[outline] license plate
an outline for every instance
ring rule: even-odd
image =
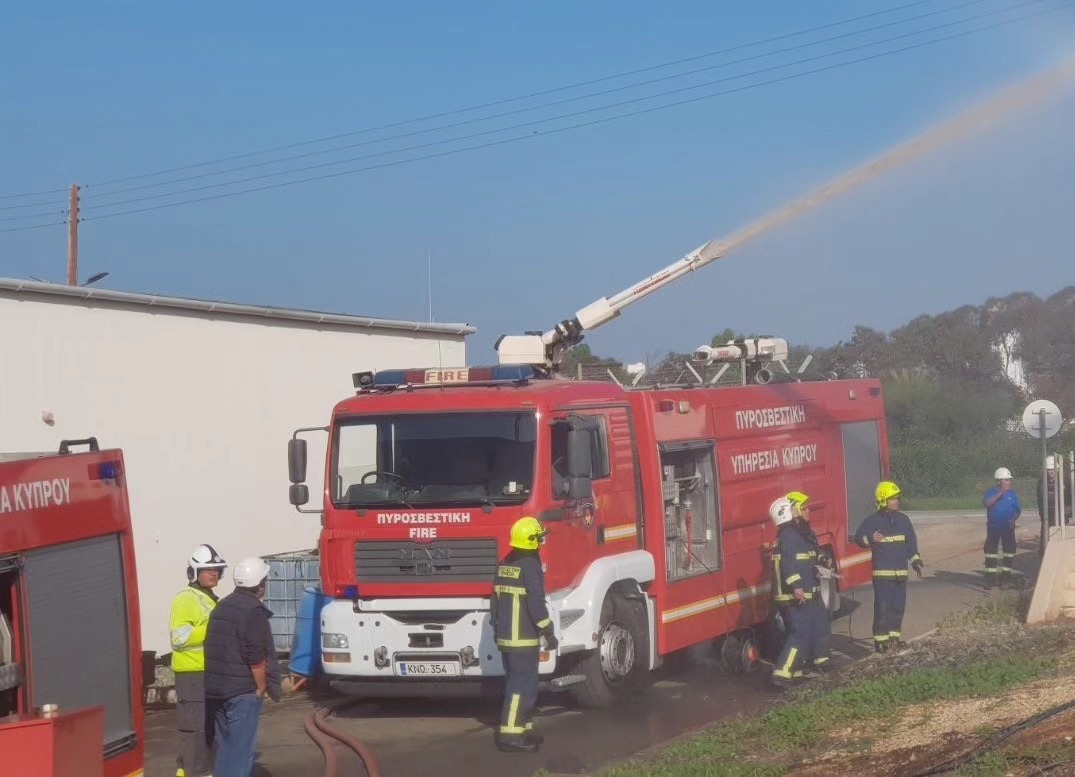
[[[402,677],[433,677],[456,676],[460,675],[460,668],[458,662],[435,662],[413,661],[396,661],[395,666],[395,673]]]

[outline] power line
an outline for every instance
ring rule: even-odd
[[[67,221],[61,221],[57,222],[44,223],[28,226],[12,227],[0,229],[0,233],[34,230],[54,226],[62,226],[66,225]]]
[[[12,194],[0,195],[0,200],[7,199],[30,197],[40,196],[44,196],[59,193],[64,193],[66,189],[55,189],[43,191]]]
[[[533,98],[675,66],[809,34],[904,10],[937,1],[933,0],[916,0],[893,7],[809,28],[666,62],[521,95],[390,123],[250,152],[159,170],[152,172],[112,179],[87,185],[83,188],[100,187],[172,173],[306,146],[447,117]],[[0,199],[66,193],[66,188],[46,191],[18,194],[0,195]]]
[[[52,210],[29,214],[25,214],[17,216],[10,216],[0,217],[0,222],[18,221],[66,214],[68,209],[54,209]]]
[[[0,206],[0,211],[23,209],[27,208],[44,207],[55,204],[61,205],[65,203],[61,201],[53,200],[53,201],[34,203]]]
[[[829,71],[918,49],[931,45],[1002,27],[1075,6],[1075,2],[1070,2],[1054,8],[1047,9],[1015,18],[882,52],[789,75],[661,105],[624,113],[537,133],[526,134],[458,149],[449,150],[402,160],[397,160],[371,166],[260,186],[238,191],[209,195],[177,202],[148,206],[131,210],[89,217],[84,220],[99,220],[153,211],[176,206],[203,202],[375,170],[497,146],[541,136],[550,135],[680,106]]]
[[[104,193],[106,197],[224,175],[235,172],[284,163],[290,161],[335,153],[354,148],[391,142],[397,140],[470,125],[606,95],[682,78],[820,45],[846,38],[860,35],[946,13],[993,0],[969,0],[960,4],[881,24],[775,50],[629,84],[516,109],[378,138],[228,168],[124,188]],[[1001,9],[992,13],[999,13],[1006,9]],[[356,160],[352,158],[338,163]]]
[[[802,30],[676,60],[556,87],[546,89],[519,96],[507,98],[400,121],[270,148],[167,169],[93,184],[98,187],[251,157],[359,135],[447,117],[481,109],[488,108],[609,81],[720,55],[832,28],[936,1],[932,0],[917,0],[894,7]]]
[[[1039,4],[1048,0],[1026,0],[1018,4],[952,21],[926,28],[797,60],[658,93],[518,123],[513,125],[392,149],[296,168],[213,183],[90,206],[92,212],[96,210],[172,197],[306,172],[313,170],[424,149],[473,139],[612,109],[734,81],[865,49],[869,49],[899,40],[936,31],[957,25],[978,20],[1024,7]]]

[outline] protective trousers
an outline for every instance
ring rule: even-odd
[[[500,740],[506,742],[519,742],[525,740],[526,733],[533,728],[532,715],[536,702],[539,677],[539,649],[502,650],[501,654],[505,670],[505,693],[499,730]]]
[[[773,671],[773,676],[784,679],[791,679],[802,674],[801,667],[809,664],[820,665],[828,662],[828,637],[830,630],[827,611],[816,594],[812,599],[804,600],[802,604],[791,604],[781,608],[781,613],[786,629],[786,639]]]
[[[812,626],[812,648],[813,662],[815,666],[821,666],[829,662],[829,645],[831,637],[831,618],[827,607],[818,593],[809,609]]]
[[[984,547],[985,561],[984,571],[986,575],[986,584],[992,584],[996,579],[999,572],[1000,579],[1006,579],[1011,577],[1016,549],[1015,529],[1013,524],[1002,527],[987,527],[987,534]],[[1003,552],[997,553],[1002,546]]]
[[[204,777],[211,772],[210,755],[211,727],[207,727],[207,718],[204,694],[204,672],[176,672],[175,683],[179,737],[178,769],[182,769],[185,777]]]
[[[902,633],[901,628],[906,606],[907,579],[893,579],[873,578],[874,608],[873,633],[875,644],[882,645],[901,639]]]

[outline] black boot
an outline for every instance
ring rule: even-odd
[[[780,690],[785,690],[793,686],[794,682],[791,678],[782,677],[775,674],[770,674],[768,682],[771,687]]]
[[[499,751],[504,752],[536,752],[538,749],[538,744],[524,736],[522,737],[516,737],[506,738],[498,736],[496,740],[496,746]]]
[[[888,644],[887,641],[876,641],[875,644],[875,652],[879,654],[887,652],[888,648]]]

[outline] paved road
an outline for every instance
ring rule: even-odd
[[[340,714],[335,724],[359,737],[376,754],[384,777],[399,777],[467,774],[471,777],[498,777],[531,774],[542,767],[556,774],[582,774],[688,731],[721,720],[766,708],[776,696],[765,684],[765,671],[744,676],[721,673],[710,654],[699,650],[662,671],[650,692],[628,707],[612,711],[580,711],[572,708],[564,695],[543,696],[538,724],[547,741],[538,754],[506,755],[494,750],[492,729],[498,714],[497,700],[401,700],[362,704]],[[981,588],[980,574],[984,520],[980,514],[924,513],[913,515],[926,565],[926,578],[911,583],[904,638],[927,634],[945,615],[971,607],[991,595]],[[303,694],[268,709],[263,718],[255,777],[308,777],[321,774],[321,755],[303,732],[302,720],[313,702]],[[838,664],[859,660],[871,654],[872,591],[868,586],[853,591],[844,604],[847,613],[833,622],[835,656]],[[147,714],[147,777],[169,777],[174,774],[173,745],[174,712],[166,711]],[[1019,530],[1020,548],[1016,566],[1032,574],[1037,564],[1037,529],[1031,522]],[[362,775],[362,769],[354,762],[345,774]]]

